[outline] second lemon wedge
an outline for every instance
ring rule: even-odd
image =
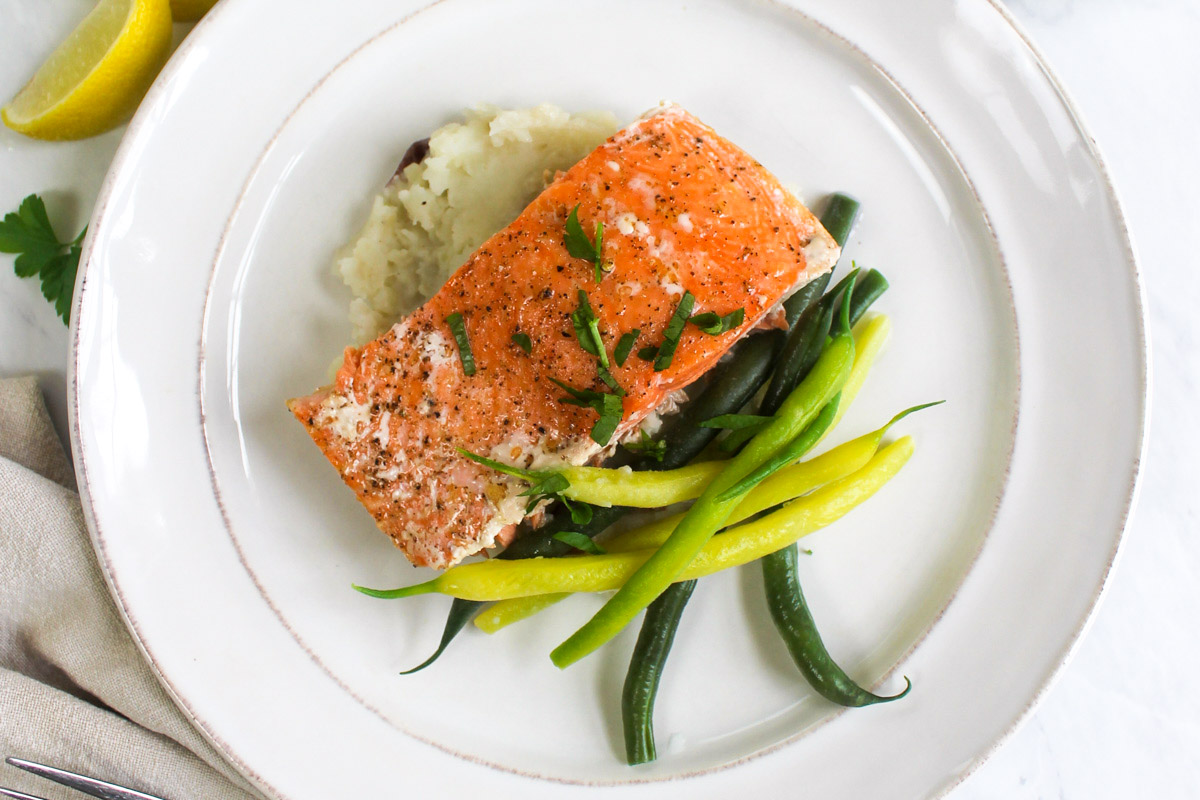
[[[6,126],[31,137],[56,140],[84,138],[104,132],[128,119],[170,54],[172,22],[169,0],[101,0],[69,36],[55,49],[22,90],[0,112]]]

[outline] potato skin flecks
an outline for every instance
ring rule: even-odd
[[[839,249],[812,214],[755,160],[677,106],[668,106],[622,130],[549,185],[513,223],[487,240],[424,306],[361,349],[350,348],[332,386],[288,405],[379,525],[415,564],[443,568],[506,539],[525,512],[524,484],[460,456],[457,447],[522,467],[542,468],[594,462],[671,395],[704,374],[737,339],[755,329],[785,295],[831,268]],[[640,328],[639,345],[658,344],[684,290],[696,296],[695,313],[745,311],[743,324],[716,337],[686,325],[670,368],[658,373],[648,361],[631,357],[611,371],[625,392],[622,422],[607,449],[589,438],[596,411],[565,404],[551,377],[578,388],[609,391],[597,374],[597,359],[581,348],[570,320],[582,288],[598,318],[603,343],[610,353],[623,333]],[[615,266],[597,284],[592,262],[571,257],[562,242],[567,215],[575,206],[585,232],[604,222],[603,257]],[[477,369],[465,376],[446,316],[461,313]],[[513,330],[529,335],[531,353],[511,345]]]

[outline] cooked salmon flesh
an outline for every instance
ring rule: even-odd
[[[468,459],[459,449],[529,469],[600,462],[624,438],[639,435],[639,424],[714,365],[739,338],[775,318],[769,316],[790,293],[833,267],[839,248],[815,217],[758,162],[678,106],[665,106],[622,130],[552,182],[509,226],[488,239],[426,304],[361,349],[348,348],[333,385],[288,403],[291,410],[382,529],[414,564],[442,568],[506,540],[527,511],[526,483]],[[694,301],[691,313],[742,314],[741,323],[716,335],[692,324],[685,325],[668,362],[652,353],[671,339],[667,329],[685,294]],[[567,221],[574,208],[583,231],[593,241],[598,222],[604,224],[600,258],[592,260],[567,251]],[[576,328],[583,291],[609,362],[607,374]],[[619,419],[608,437],[595,431],[604,403],[587,401],[611,394]],[[613,352],[622,335],[638,330],[632,354],[619,366]],[[563,402],[572,398],[560,383],[585,394],[583,404]]]

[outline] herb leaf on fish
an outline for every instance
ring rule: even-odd
[[[594,240],[585,233],[578,217],[579,203],[569,213],[565,226],[564,245],[572,257],[586,260],[593,264],[596,283],[602,282],[604,272],[611,271],[613,265],[604,263],[603,256],[603,234],[604,226],[602,222],[596,221]]]
[[[640,334],[640,329],[634,329],[621,336],[614,350],[613,356],[617,366],[623,366],[625,362],[628,358],[637,338]]]
[[[640,430],[640,438],[636,441],[623,443],[621,447],[628,451],[644,457],[650,458],[661,463],[666,455],[666,442],[654,439],[644,430]]]
[[[690,316],[695,303],[695,298],[690,291],[685,291],[664,332],[664,341],[660,346],[654,361],[654,371],[659,372],[665,370],[670,366],[685,325]]]
[[[446,317],[445,321],[450,328],[458,348],[460,360],[465,374],[470,377],[476,373],[476,366],[466,329],[464,318],[460,312],[454,312]]]
[[[745,317],[744,309],[739,308],[723,316],[711,311],[695,315],[689,318],[688,322],[698,327],[704,332],[711,335],[720,335],[741,325]]]
[[[620,394],[600,392],[588,389],[578,389],[551,377],[550,381],[570,395],[560,399],[564,404],[593,409],[599,416],[590,433],[591,438],[600,445],[607,445],[623,417],[623,404],[621,398],[625,391],[619,390]]]

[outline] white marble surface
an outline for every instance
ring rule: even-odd
[[[1057,684],[1027,723],[951,796],[955,800],[1062,798],[1183,798],[1200,796],[1200,685],[1191,674],[1200,654],[1200,537],[1195,536],[1200,440],[1200,355],[1196,350],[1200,333],[1200,263],[1194,242],[1200,226],[1200,7],[1196,0],[1009,0],[1010,6],[1068,88],[1105,153],[1127,211],[1148,290],[1154,365],[1149,457],[1144,469],[1141,496],[1117,571],[1091,629]],[[31,191],[43,193],[65,239],[84,224],[120,132],[73,144],[37,144],[0,127],[0,212],[12,209]],[[0,376],[37,372],[59,429],[65,429],[66,331],[33,282],[15,278],[9,256],[0,256]],[[31,70],[90,5],[89,0],[0,0],[0,97],[11,97]]]

